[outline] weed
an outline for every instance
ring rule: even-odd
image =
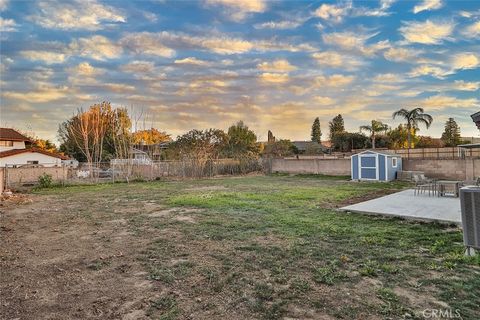
[[[380,267],[377,261],[367,260],[366,262],[360,265],[359,272],[362,276],[366,276],[375,277],[379,274],[378,273]]]
[[[102,269],[110,264],[108,261],[102,260],[94,260],[93,262],[87,265],[87,268],[96,271],[98,271]]]
[[[51,174],[43,173],[43,174],[39,176],[38,181],[40,189],[41,188],[49,188],[51,187],[53,182],[53,178]]]
[[[150,271],[149,279],[159,281],[169,284],[173,283],[175,281],[175,277],[171,269],[165,268],[154,268],[154,269]]]
[[[294,292],[299,293],[303,293],[308,292],[311,288],[310,284],[307,280],[302,278],[297,277],[293,279],[290,285],[290,287]]]
[[[407,314],[411,315],[414,313],[404,307],[399,298],[391,289],[387,288],[380,288],[377,292],[377,296],[383,303],[381,306],[381,313],[387,316],[403,316]]]
[[[263,301],[271,301],[273,298],[274,291],[273,286],[268,284],[262,283],[257,283],[254,288],[255,296],[258,300]]]
[[[164,320],[171,320],[176,319],[180,312],[177,305],[176,298],[171,295],[167,295],[151,302],[150,308],[146,314],[150,316],[156,312],[154,311],[160,311],[161,315],[160,315],[159,319]]]
[[[321,267],[317,267],[313,269],[313,280],[317,283],[321,283],[329,285],[333,285],[338,281],[346,278],[346,274],[340,270],[335,262]]]

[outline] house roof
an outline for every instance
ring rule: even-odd
[[[292,141],[292,144],[300,151],[306,151],[307,147],[312,146],[318,146],[322,148],[323,150],[324,146],[323,145],[316,142],[308,141]]]
[[[131,148],[130,153],[133,154],[148,154],[144,151],[136,148]]]
[[[480,148],[480,143],[473,143],[471,144],[465,144],[459,145],[457,146],[463,148],[468,149],[475,149]]]
[[[477,112],[471,115],[472,120],[476,123],[477,126],[480,130],[480,111],[478,112]]]
[[[35,148],[31,148],[27,149],[14,149],[0,152],[0,158],[4,158],[15,155],[29,152],[34,153],[39,153],[64,160],[70,159],[69,158],[60,154],[56,153],[54,153],[39,149]]]
[[[0,128],[0,140],[19,141],[26,141],[31,142],[31,139],[30,139],[17,131],[13,129],[9,128]]]

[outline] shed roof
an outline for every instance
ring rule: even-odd
[[[353,155],[351,156],[367,153],[376,153],[381,154],[387,156],[392,156],[401,157],[401,155],[392,152],[386,151],[380,151],[372,149],[368,150],[366,150]]]
[[[0,140],[19,141],[26,141],[30,142],[32,140],[17,131],[11,128],[0,128]]]

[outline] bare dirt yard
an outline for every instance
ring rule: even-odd
[[[339,205],[360,201],[404,188],[402,183],[354,183],[342,178],[274,175],[231,178],[65,187],[37,190],[18,201],[10,200],[2,202],[0,207],[1,237],[1,319],[322,319],[424,319],[426,310],[443,310],[466,319],[480,319],[480,258],[464,257],[461,231],[454,226],[344,213],[335,210]]]

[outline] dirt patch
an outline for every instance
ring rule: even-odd
[[[151,212],[147,214],[150,217],[164,217],[169,215],[173,213],[178,209],[174,208],[169,208],[171,209],[167,209],[156,211]]]
[[[431,291],[427,292],[423,292],[412,289],[408,289],[403,287],[395,287],[393,290],[397,295],[404,298],[408,300],[411,306],[417,311],[421,311],[427,309],[448,309],[450,306],[446,303],[442,301],[436,299],[431,295]],[[434,290],[433,287],[429,289]]]
[[[144,310],[134,310],[126,314],[122,317],[122,320],[132,320],[147,319],[147,317]]]
[[[224,186],[198,186],[200,187],[188,188],[185,190],[189,191],[223,191],[228,190],[228,188]]]
[[[2,206],[1,226],[3,230],[10,230],[2,233],[2,245],[0,249],[2,279],[9,279],[0,283],[2,295],[1,315],[7,319],[117,319],[142,319],[144,310],[148,308],[150,298],[156,295],[140,261],[140,252],[145,246],[145,240],[132,235],[125,216],[98,224],[106,218],[101,210],[96,210],[94,200],[88,204],[88,214],[78,213],[86,207],[82,201],[73,205],[60,197],[40,196],[32,196],[30,201],[21,205],[10,202]]]
[[[383,189],[379,189],[381,190],[376,190],[359,196],[355,196],[336,203],[331,204],[327,203],[328,204],[322,204],[322,207],[324,207],[332,209],[340,208],[351,205],[382,197],[391,194],[396,193],[401,191],[402,190]]]
[[[178,215],[173,218],[177,221],[189,223],[196,223],[194,218],[190,216],[180,215]]]
[[[173,207],[175,208],[170,208],[157,211],[154,211],[147,214],[150,217],[163,217],[172,216],[177,214],[181,214],[179,216],[174,219],[181,221],[186,217],[182,216],[185,215],[197,213],[205,211],[203,209],[195,208],[189,208]]]
[[[33,201],[31,196],[25,194],[17,193],[5,193],[0,195],[0,207],[6,207],[14,205],[18,205],[32,203]]]

